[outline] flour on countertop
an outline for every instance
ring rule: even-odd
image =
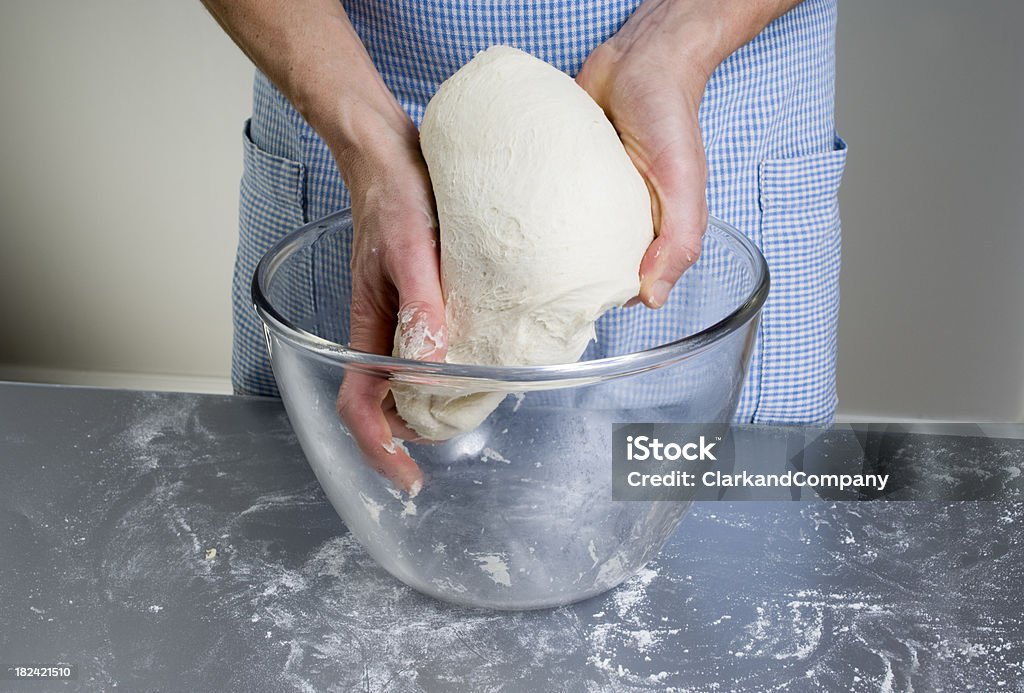
[[[520,672],[524,689],[544,690],[551,680],[574,681],[584,691],[714,690],[713,682],[727,681],[736,692],[825,689],[839,676],[856,692],[947,689],[1000,690],[1024,679],[1024,615],[1014,598],[1023,577],[1018,559],[1024,536],[1024,505],[1019,502],[836,504],[697,504],[665,552],[616,590],[577,605],[539,612],[503,613],[457,608],[425,597],[386,574],[343,528],[309,474],[284,472],[291,459],[257,464],[249,430],[207,437],[188,406],[160,412],[161,400],[143,398],[137,421],[94,456],[98,481],[82,488],[78,501],[39,524],[35,508],[16,511],[48,545],[47,554],[66,565],[52,591],[87,583],[96,585],[85,600],[26,600],[21,619],[62,619],[82,613],[94,617],[100,631],[79,642],[104,690],[130,673],[108,653],[130,648],[142,658],[158,659],[167,633],[188,634],[182,645],[213,661],[230,661],[240,651],[248,653],[231,689],[414,691],[449,689],[495,690],[508,685],[508,671]],[[381,521],[417,522],[437,507],[426,488],[416,516],[400,518],[404,501],[381,493]],[[581,536],[572,547],[590,565],[590,539],[599,555],[608,555],[600,537]],[[494,551],[517,587],[517,554]],[[456,548],[442,539],[422,545],[425,554],[452,554]],[[482,448],[465,461],[483,475],[508,467],[474,464]],[[94,545],[95,560],[78,562],[83,537]],[[129,632],[103,625],[125,619],[138,625]],[[996,468],[1021,467],[1020,457],[1003,459]],[[202,550],[216,545],[217,560],[204,561]],[[468,570],[490,582],[478,564]],[[521,456],[499,446],[516,464]],[[463,586],[444,586],[453,595]]]

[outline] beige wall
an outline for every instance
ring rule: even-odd
[[[231,328],[228,294],[235,239],[241,125],[249,105],[252,68],[197,2],[68,2],[64,0],[8,0],[0,6],[0,275],[0,375],[132,384],[116,373],[161,375],[156,384],[211,389],[226,388]]]
[[[230,337],[229,283],[235,234],[240,125],[248,110],[252,69],[195,0],[172,2],[0,0],[0,377],[207,390],[226,390]],[[993,0],[971,3],[948,0],[858,0],[840,6],[839,126],[852,148],[842,196],[845,230],[840,368],[841,409],[853,417],[1021,419],[1024,415],[1024,141],[1018,124],[1024,120],[1021,48],[1015,29],[1024,23],[1024,5]]]

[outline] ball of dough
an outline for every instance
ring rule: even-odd
[[[639,262],[654,236],[649,191],[603,111],[573,79],[552,66],[517,49],[499,46],[481,52],[442,85],[425,110],[420,137],[435,196],[440,230],[442,280],[448,328],[448,363],[495,365],[546,365],[576,362],[594,338],[594,322],[611,307],[619,306],[639,292]],[[446,392],[397,383],[393,389],[399,414],[424,438],[445,439],[479,425],[506,395],[502,392]],[[396,356],[416,358],[404,352],[396,338]]]

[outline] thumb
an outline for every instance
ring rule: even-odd
[[[432,361],[443,361],[447,352],[447,334],[444,303],[439,276],[439,262],[434,248],[427,248],[431,252],[417,262],[415,257],[408,258],[392,276],[399,295],[399,309],[395,336],[394,355],[406,359]]]
[[[707,167],[699,135],[690,142],[683,143],[670,155],[659,158],[646,172],[646,178],[651,194],[656,236],[643,257],[640,267],[641,286],[640,297],[649,307],[657,308],[665,304],[672,288],[684,271],[695,263],[701,251],[702,238],[707,226],[708,214],[706,195]]]
[[[404,303],[399,311],[395,337],[394,355],[404,359],[431,361],[443,361],[447,352],[447,338],[443,304],[429,303],[419,299],[414,299]]]

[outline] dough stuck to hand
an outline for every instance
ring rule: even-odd
[[[573,79],[552,66],[517,49],[497,45],[481,53],[443,83],[426,108],[419,137],[435,195],[440,230],[442,283],[446,304],[449,363],[496,365],[547,365],[577,362],[594,336],[594,322],[609,308],[621,305],[639,292],[639,264],[654,235],[649,191],[603,111]],[[477,427],[508,393],[443,391],[410,384],[393,385],[397,411],[424,438],[445,439]],[[396,337],[395,356],[416,358],[401,347],[410,342]]]

